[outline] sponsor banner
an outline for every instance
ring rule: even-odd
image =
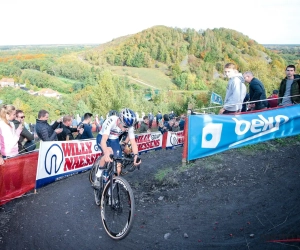
[[[182,147],[184,143],[184,131],[173,132],[169,132],[168,130],[167,135],[166,149],[171,149],[175,147]]]
[[[93,164],[97,158],[101,155],[101,151],[98,148],[95,139],[86,140],[58,141],[41,142],[39,152],[38,166],[37,170],[36,181],[36,189],[50,183],[79,173],[90,169]]]
[[[143,153],[152,150],[158,150],[162,148],[162,140],[163,136],[162,136],[161,132],[154,132],[152,133],[147,133],[137,134],[136,136],[136,140],[138,148],[139,153]]]
[[[188,160],[192,160],[210,155],[230,149],[261,142],[276,138],[291,136],[300,134],[300,104],[291,106],[249,114],[233,115],[195,115],[189,116],[188,127]]]
[[[5,164],[0,166],[0,206],[15,198],[19,197],[29,191],[35,188],[35,184],[36,174],[38,158],[38,151],[33,151],[33,152],[22,154],[5,160]]]

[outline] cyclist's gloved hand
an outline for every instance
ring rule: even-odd
[[[111,157],[109,156],[111,155],[115,154],[114,153],[111,147],[108,147],[103,156],[105,162],[112,162],[113,161]]]

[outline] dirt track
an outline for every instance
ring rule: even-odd
[[[174,150],[151,152],[141,156],[143,163],[140,171],[136,171],[126,177],[133,187],[136,201],[136,210],[134,226],[128,237],[121,241],[113,241],[106,234],[101,224],[99,208],[94,204],[93,193],[88,180],[88,172],[48,185],[38,190],[38,195],[31,194],[6,204],[0,208],[0,249],[141,249],[299,249],[300,242],[286,242],[276,243],[267,241],[282,238],[300,238],[300,165],[299,160],[300,148],[299,141],[297,145],[281,147],[266,143],[262,152],[256,152],[244,150],[233,150],[193,162],[186,168],[181,168],[181,159],[182,147]],[[173,170],[160,182],[153,177],[159,171],[165,171]]]

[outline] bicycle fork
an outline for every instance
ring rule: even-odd
[[[114,164],[113,168],[114,170],[112,174],[111,174],[109,178],[110,180],[110,185],[108,195],[109,193],[109,204],[114,208],[118,208],[116,207],[120,205],[120,198],[119,185],[118,187],[117,183],[113,183],[114,172],[115,174],[116,172],[117,166],[117,162],[115,161],[112,163]],[[113,189],[116,188],[117,188],[116,192],[117,196],[113,197]]]

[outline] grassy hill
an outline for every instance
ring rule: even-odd
[[[123,66],[109,66],[108,68],[115,74],[116,74],[120,76],[125,76],[129,78],[129,83],[132,84],[138,85],[139,87],[143,89],[175,90],[178,88],[177,87],[167,75],[166,75],[162,69],[148,68],[139,68]]]
[[[198,32],[192,29],[176,29],[163,26],[156,26],[136,34],[116,39],[109,43],[103,44],[84,53],[84,59],[92,65],[111,68],[116,74],[125,75],[138,79],[151,85],[155,82],[154,88],[157,85],[164,89],[199,90],[212,90],[214,83],[217,79],[222,80],[224,65],[229,62],[235,63],[241,72],[248,70],[253,71],[256,77],[263,81],[268,92],[270,93],[278,87],[285,66],[285,62],[278,54],[274,53],[247,36],[237,31],[222,28]],[[167,77],[162,77],[162,72]],[[118,67],[122,70],[117,69],[113,67]],[[130,82],[135,81],[130,78]]]

